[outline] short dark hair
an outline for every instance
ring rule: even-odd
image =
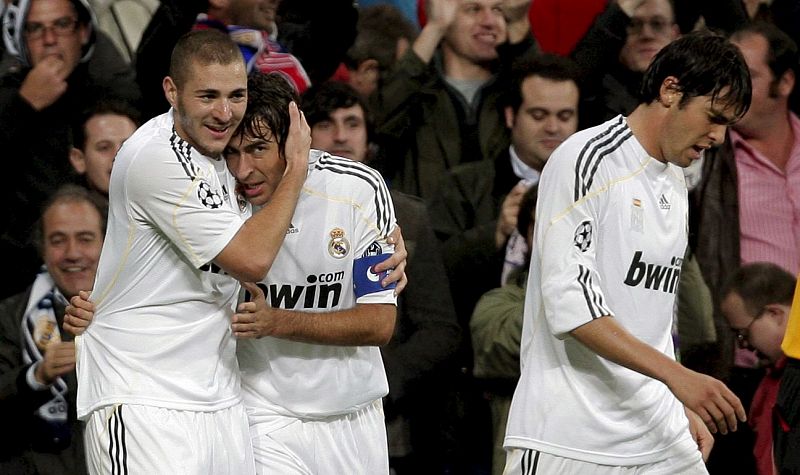
[[[576,63],[571,59],[550,53],[541,53],[533,56],[526,56],[516,61],[512,66],[511,81],[506,97],[505,104],[510,107],[516,112],[523,102],[522,91],[522,86],[525,80],[532,76],[537,76],[554,81],[572,81],[579,88],[580,70]]]
[[[44,250],[44,216],[47,211],[54,206],[61,203],[79,202],[86,202],[93,206],[97,211],[100,217],[101,234],[105,235],[107,225],[108,207],[108,202],[105,197],[96,192],[75,184],[69,183],[60,187],[54,192],[49,197],[43,205],[40,211],[39,218],[32,234],[31,239],[41,254]]]
[[[280,156],[285,156],[285,147],[290,124],[290,118],[288,108],[292,100],[299,105],[299,98],[293,85],[280,73],[269,73],[253,72],[248,77],[248,100],[244,116],[234,135],[238,135],[243,133],[254,137],[267,138],[272,137],[277,143]]]
[[[344,59],[345,65],[354,70],[362,62],[369,59],[375,59],[378,63],[381,71],[386,71],[394,65],[396,58],[396,50],[397,42],[402,38],[407,39],[410,45],[418,35],[418,29],[405,16],[399,9],[389,4],[378,4],[360,8],[357,26],[357,35],[352,45],[348,50]]]
[[[742,299],[748,312],[752,315],[757,315],[766,305],[773,304],[791,305],[796,285],[796,280],[794,276],[782,268],[772,263],[764,262],[756,262],[741,266],[729,278],[723,288],[723,297],[735,291]]]
[[[735,119],[741,118],[749,109],[751,97],[751,82],[749,70],[739,50],[722,35],[706,30],[699,30],[687,34],[673,41],[658,52],[645,72],[640,91],[640,102],[648,104],[657,100],[660,96],[660,89],[665,79],[670,76],[677,78],[676,88],[683,94],[679,106],[683,105],[692,97],[710,96],[713,103],[721,102],[727,106],[733,107]]]
[[[72,126],[72,145],[77,148],[83,150],[86,144],[86,123],[92,118],[99,115],[116,115],[126,117],[129,119],[138,127],[141,121],[141,115],[137,109],[127,102],[116,99],[102,99],[94,102],[83,110],[76,121]]]
[[[761,21],[746,24],[731,35],[731,41],[741,40],[750,35],[758,35],[763,37],[767,41],[768,45],[766,61],[773,75],[773,80],[770,85],[770,94],[775,94],[774,91],[781,78],[786,72],[790,70],[797,74],[799,58],[798,57],[798,47],[792,38],[779,28],[772,23]]]
[[[215,29],[192,30],[179,38],[172,51],[169,70],[169,74],[176,86],[180,88],[185,84],[187,77],[194,62],[204,65],[215,64],[227,65],[239,61],[244,65],[244,60],[240,49],[227,34]]]
[[[302,96],[302,107],[310,128],[322,121],[329,120],[332,114],[336,109],[352,107],[358,105],[363,110],[369,138],[372,128],[372,119],[364,99],[349,84],[338,81],[329,81],[310,87]]]

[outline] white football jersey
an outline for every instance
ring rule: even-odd
[[[396,303],[393,289],[382,289],[378,280],[384,278],[371,272],[372,265],[385,260],[395,249],[385,241],[395,226],[394,210],[386,185],[378,172],[360,163],[312,150],[309,160],[309,172],[286,238],[266,279],[260,285],[270,306],[309,312],[324,312],[352,308],[358,303]],[[311,419],[353,412],[388,394],[388,385],[379,348],[374,346],[342,346],[311,344],[266,337],[256,340],[240,340],[238,352],[245,401],[252,426],[277,414]]]
[[[92,295],[97,307],[94,320],[82,337],[77,338],[78,412],[81,417],[100,407],[120,403],[149,405],[181,410],[208,411],[226,408],[241,401],[239,374],[230,322],[237,300],[239,284],[211,262],[231,240],[250,213],[249,206],[235,195],[235,182],[224,161],[203,156],[175,133],[171,111],[147,122],[126,141],[116,157],[111,177],[108,227]]]
[[[551,155],[541,177],[530,272],[525,303],[521,355],[521,378],[513,398],[505,441],[507,447],[527,448],[593,463],[624,466],[650,463],[671,457],[685,439],[691,437],[683,407],[663,383],[602,358],[570,336],[570,331],[601,316],[612,315],[631,334],[674,359],[671,332],[675,297],[687,240],[687,193],[682,168],[650,158],[621,115],[601,125],[574,134]]]

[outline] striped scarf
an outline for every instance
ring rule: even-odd
[[[56,287],[51,277],[47,271],[42,271],[37,276],[32,288],[23,318],[21,328],[22,353],[23,361],[26,365],[42,361],[46,349],[50,344],[61,342],[61,336],[54,309],[56,301],[66,305],[66,299]],[[52,441],[58,446],[70,443],[70,431],[68,423],[68,407],[66,399],[67,386],[64,380],[60,377],[48,388],[53,396],[36,410],[35,416],[44,430],[45,440]]]

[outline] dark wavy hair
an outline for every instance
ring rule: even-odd
[[[322,121],[329,120],[332,113],[338,109],[352,107],[356,105],[360,106],[363,111],[367,129],[368,137],[372,137],[373,125],[373,120],[366,102],[349,84],[337,81],[329,81],[310,87],[302,96],[302,107],[310,128]]]
[[[288,105],[293,101],[299,105],[299,98],[294,88],[282,74],[254,72],[248,76],[248,98],[246,111],[241,122],[234,135],[245,134],[266,139],[273,138],[278,146],[280,156],[285,157],[285,146],[290,124]]]
[[[740,119],[749,109],[752,91],[749,70],[738,48],[721,35],[707,30],[700,30],[685,35],[662,48],[656,55],[645,73],[640,90],[640,102],[650,104],[659,98],[661,85],[667,77],[672,76],[679,80],[675,87],[683,94],[679,106],[683,105],[692,97],[710,96],[713,104],[720,103],[727,107],[733,107],[735,120]]]

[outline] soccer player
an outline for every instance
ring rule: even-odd
[[[388,473],[388,453],[382,401],[389,389],[378,345],[386,344],[393,334],[396,314],[396,299],[393,289],[382,287],[372,265],[384,260],[394,249],[385,240],[396,225],[392,201],[380,173],[360,163],[312,150],[308,157],[308,175],[284,243],[268,275],[257,286],[246,284],[255,301],[241,304],[233,320],[233,331],[240,339],[238,352],[245,402],[248,410],[257,473],[373,474]],[[231,141],[224,154],[241,191],[256,208],[270,203],[285,170],[284,150],[289,123],[286,105],[298,99],[293,89],[280,75],[250,76],[248,106],[240,131]]]
[[[244,115],[247,98],[246,69],[240,51],[226,34],[210,30],[192,32],[182,37],[173,50],[170,74],[162,83],[172,110],[147,122],[127,140],[117,156],[112,173],[108,229],[97,272],[93,295],[96,305],[96,319],[76,341],[78,360],[78,415],[86,421],[87,462],[91,473],[252,473],[254,469],[245,410],[242,402],[234,336],[229,328],[240,287],[235,279],[257,281],[266,275],[284,239],[305,175],[310,139],[308,126],[294,103],[289,106],[291,125],[285,147],[286,167],[270,202],[249,218],[250,209],[236,191],[236,183],[220,155]]]
[[[720,381],[685,368],[675,361],[671,335],[676,291],[687,240],[687,192],[682,169],[701,157],[703,151],[724,141],[725,130],[748,110],[751,93],[749,72],[738,50],[721,36],[708,33],[691,33],[661,49],[649,67],[642,84],[642,103],[627,117],[619,116],[603,124],[574,134],[552,154],[541,175],[530,276],[524,310],[520,380],[513,398],[505,442],[508,453],[506,473],[580,474],[653,473],[707,474],[703,459],[711,448],[710,431],[726,433],[746,418],[740,400]]]

